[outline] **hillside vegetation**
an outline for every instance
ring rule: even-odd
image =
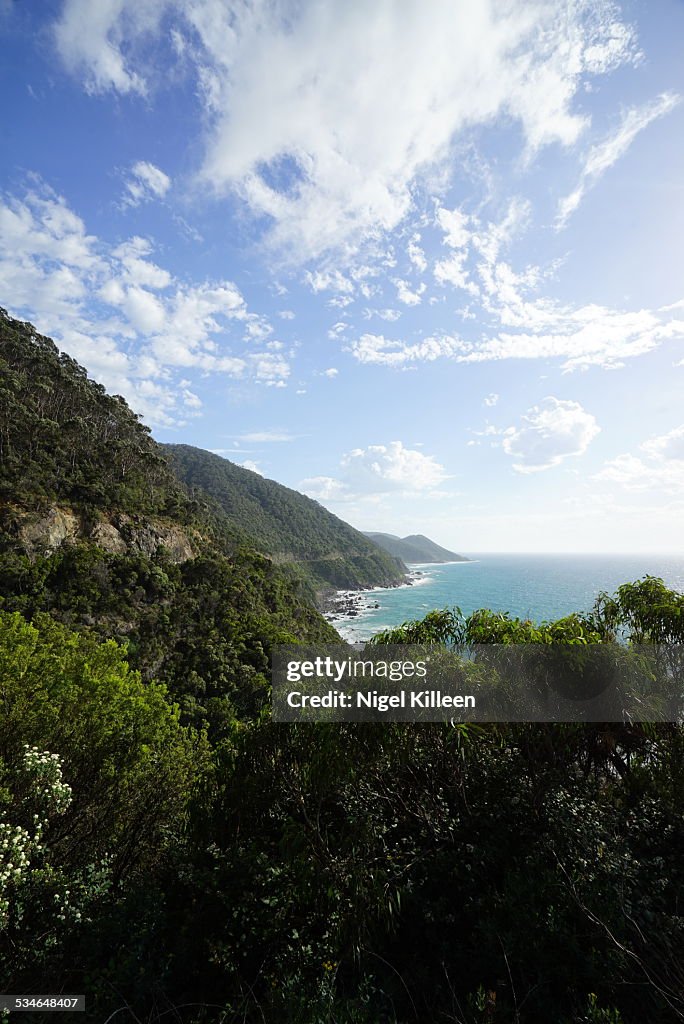
[[[44,612],[68,626],[127,643],[129,660],[145,680],[157,679],[167,685],[182,705],[187,720],[219,730],[239,711],[242,716],[258,715],[268,697],[269,652],[272,644],[294,639],[333,640],[338,636],[314,609],[308,588],[294,570],[275,565],[251,538],[226,519],[209,496],[189,493],[172,471],[163,451],[122,398],[109,396],[75,361],[60,353],[52,341],[3,312],[0,316],[0,598],[4,610],[19,611],[30,619]]]
[[[401,559],[405,563],[435,563],[469,561],[466,557],[447,550],[423,535],[418,534],[400,538],[392,534],[373,532],[366,532],[365,536],[394,557]]]
[[[103,386],[88,378],[86,371],[72,358],[60,352],[52,340],[37,333],[31,325],[13,319],[0,308],[0,499],[33,508],[46,506],[51,502],[77,505],[82,508],[122,509],[131,513],[188,514],[189,503],[147,427],[143,425],[121,397],[108,395]]]
[[[236,531],[245,533],[265,551],[277,557],[281,561],[297,563],[315,584],[350,589],[397,583],[402,580],[405,568],[400,558],[389,555],[370,540],[308,497],[209,452],[187,445],[165,445],[165,449],[178,476],[192,493],[207,493],[216,500],[227,521]]]

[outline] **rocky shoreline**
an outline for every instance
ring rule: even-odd
[[[372,596],[378,592],[413,585],[425,575],[424,571],[417,569],[409,572],[403,582],[384,587],[375,587],[358,590],[339,590],[327,600],[323,613],[327,621],[334,625],[342,621],[356,618],[364,611],[380,607],[379,602]]]

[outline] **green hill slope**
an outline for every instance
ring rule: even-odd
[[[336,588],[354,588],[388,585],[402,581],[405,568],[400,559],[388,554],[366,537],[328,511],[315,501],[291,489],[234,464],[220,456],[186,445],[164,445],[177,476],[187,485],[191,494],[206,493],[216,500],[230,527],[238,533],[245,533],[264,550],[282,562],[297,563],[316,586],[332,586]]]
[[[126,642],[131,662],[147,680],[155,678],[167,684],[190,719],[220,729],[235,717],[257,714],[268,698],[269,654],[273,644],[291,641],[336,640],[337,634],[312,606],[309,589],[291,568],[277,565],[227,519],[212,500],[200,494],[190,495],[170,466],[164,452],[122,398],[110,396],[49,339],[0,310],[0,607],[32,617],[44,611],[70,627]]]
[[[402,560],[406,563],[438,563],[460,561],[469,561],[465,557],[447,550],[423,535],[412,535],[402,538],[390,534],[373,532],[368,532],[364,534],[367,537],[394,557]]]

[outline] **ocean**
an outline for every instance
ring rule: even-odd
[[[347,597],[357,614],[332,615],[331,621],[340,634],[348,641],[364,641],[380,630],[396,626],[408,620],[423,618],[430,610],[458,606],[466,614],[480,608],[487,608],[538,621],[556,619],[572,613],[589,611],[598,593],[605,590],[611,593],[622,583],[635,581],[647,574],[661,577],[669,588],[684,592],[684,555],[638,555],[469,554],[472,561],[459,563],[410,565],[413,584],[390,589],[380,588]]]

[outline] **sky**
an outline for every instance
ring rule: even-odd
[[[194,444],[308,494],[358,529],[428,535],[454,551],[681,552],[684,488],[684,7],[682,0],[429,0],[44,0],[40,4],[0,0],[0,305],[51,337],[112,392],[123,395],[160,441]]]

